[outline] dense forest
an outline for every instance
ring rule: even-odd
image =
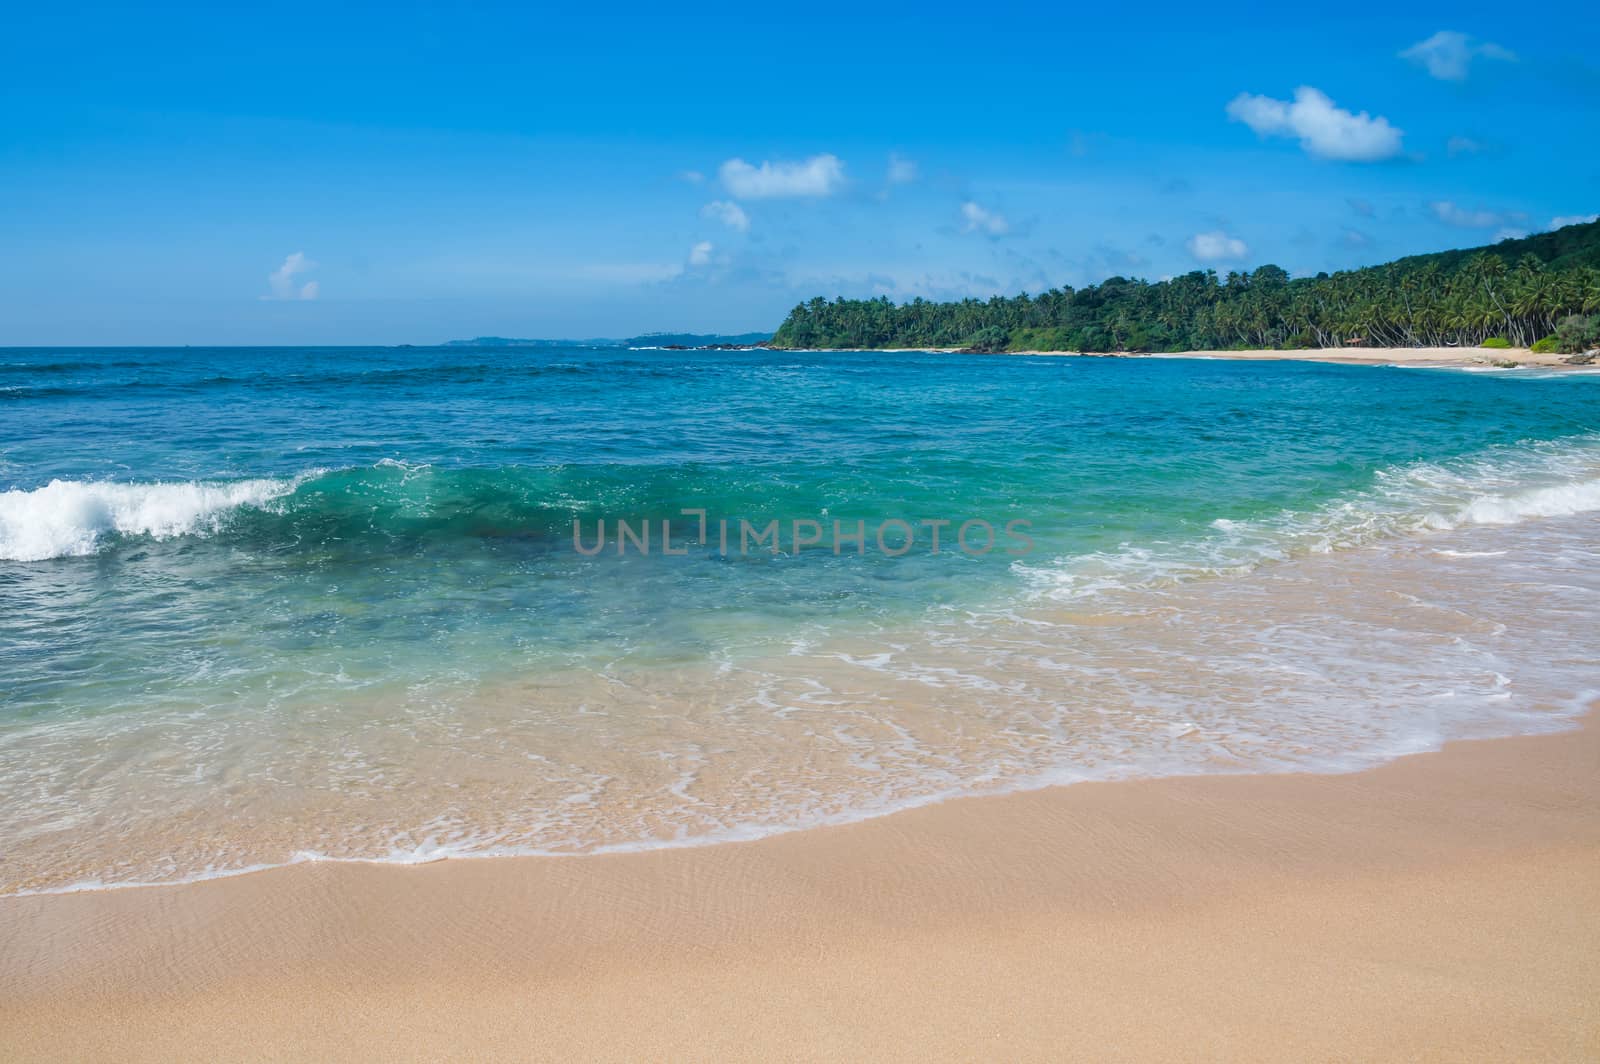
[[[1380,266],[1294,279],[1278,266],[1264,265],[1251,272],[1196,271],[1157,283],[1118,277],[1076,290],[1069,287],[1032,295],[952,302],[816,299],[796,307],[775,334],[771,346],[803,348],[960,347],[981,351],[1036,350],[1104,352],[1347,346],[1550,345],[1591,334],[1594,322],[1570,318],[1600,311],[1600,222],[1590,222],[1484,247],[1408,257]]]

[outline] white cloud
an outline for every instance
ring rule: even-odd
[[[980,232],[992,236],[1002,236],[1011,229],[1008,220],[1001,214],[989,210],[972,201],[967,201],[961,205],[961,213],[965,222],[964,232]]]
[[[707,204],[700,211],[701,217],[715,220],[739,232],[748,232],[750,223],[748,215],[738,204],[731,201],[718,200]]]
[[[1222,231],[1213,231],[1194,235],[1188,240],[1186,245],[1191,255],[1199,261],[1206,262],[1243,259],[1249,252],[1248,246],[1241,240]]]
[[[1430,76],[1443,80],[1462,81],[1468,77],[1473,60],[1479,57],[1503,61],[1517,61],[1517,55],[1496,43],[1477,41],[1465,34],[1454,31],[1443,30],[1399,53],[1400,57],[1425,67]]]
[[[1463,228],[1489,228],[1504,227],[1513,222],[1525,220],[1525,215],[1518,212],[1501,212],[1484,209],[1468,210],[1450,201],[1436,201],[1428,205],[1438,220],[1448,225]]]
[[[890,185],[911,183],[917,180],[919,176],[918,164],[912,160],[904,158],[896,154],[890,154],[887,173],[887,180]]]
[[[711,255],[715,246],[709,241],[703,241],[696,244],[691,248],[688,260],[690,265],[701,266],[709,264],[711,260]]]
[[[1600,214],[1590,214],[1586,215],[1571,215],[1557,216],[1551,219],[1548,228],[1552,230],[1571,225],[1589,223],[1600,220]]]
[[[799,162],[779,162],[763,161],[758,168],[737,157],[724,162],[718,171],[722,183],[736,197],[748,199],[791,197],[827,197],[837,191],[844,184],[844,169],[842,161],[832,154],[823,153]]]
[[[316,268],[317,264],[306,257],[303,252],[298,251],[287,256],[282,265],[268,276],[269,294],[261,298],[271,300],[316,300],[320,292],[319,282],[309,281],[297,288],[294,279],[296,275]]]
[[[1304,86],[1296,89],[1293,101],[1282,101],[1265,96],[1242,93],[1227,105],[1227,112],[1232,120],[1244,123],[1261,136],[1297,137],[1307,154],[1320,158],[1350,161],[1377,161],[1395,156],[1401,151],[1403,131],[1394,127],[1382,116],[1372,117],[1366,112],[1354,113],[1337,107],[1327,95],[1312,87]]]

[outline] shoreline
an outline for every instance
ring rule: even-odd
[[[382,717],[383,692],[329,705],[330,729],[276,732],[245,719],[239,757],[213,757],[228,772],[208,777],[186,756],[151,759],[158,772],[196,767],[190,787],[127,787],[96,808],[71,776],[0,854],[7,871],[93,858],[95,872],[33,882],[109,881],[99,889],[0,897],[0,1042],[14,1059],[665,1059],[763,1056],[814,1059],[1060,1059],[1082,1048],[1124,1059],[1592,1059],[1600,1050],[1600,730],[1591,637],[1597,582],[1593,442],[1561,434],[1483,451],[1488,422],[1462,461],[1439,465],[1396,499],[1362,490],[1235,525],[1217,551],[1108,569],[1111,574],[1260,572],[1260,578],[1184,580],[1092,606],[1068,593],[1024,617],[972,616],[959,631],[826,643],[749,670],[788,724],[704,729],[693,710],[727,713],[742,674],[713,683],[703,669],[510,683],[440,722],[470,721],[488,742],[441,743],[427,727],[362,749],[390,777],[383,804],[360,806],[363,777],[323,772],[310,752]],[[638,808],[662,818],[649,838],[685,840],[696,822],[734,824],[745,799],[813,811],[882,735],[926,738],[946,781],[967,768],[987,782],[1040,763],[1058,736],[1076,749],[1049,762],[1100,778],[928,801],[719,843],[548,858],[484,853],[474,860],[324,860],[116,890],[143,868],[215,872],[223,854],[408,853],[417,836],[369,835],[379,849],[326,845],[383,823],[470,825],[479,810],[520,831],[578,791],[556,771],[482,754],[511,734],[552,763],[603,772],[606,830]],[[629,756],[629,729],[588,724],[563,748],[527,725],[531,693],[557,705],[587,705],[590,681],[627,689],[601,707],[618,722],[647,721],[645,757]],[[860,729],[829,751],[804,740],[840,717],[848,706]],[[683,734],[708,768],[685,773],[663,756]],[[10,751],[19,766],[51,752],[24,730]],[[1391,544],[1352,566],[1347,553],[1294,546]],[[899,778],[873,763],[861,778],[881,797]],[[1328,371],[1293,376],[1344,388],[1363,375]],[[1044,365],[990,369],[1032,382]],[[1477,390],[1428,380],[1431,396]],[[1363,379],[1424,385],[1418,374]],[[442,856],[430,834],[414,856]],[[1362,750],[1388,759],[1358,771]]]
[[[1425,365],[1440,368],[1462,368],[1491,366],[1497,368],[1583,369],[1562,361],[1571,356],[1547,352],[1537,353],[1525,348],[1375,348],[1358,347],[1293,350],[1192,351],[1169,354],[1151,353],[1131,357],[1168,358],[1191,358],[1254,361],[1306,361],[1338,364],[1403,366]]]
[[[745,833],[623,843],[590,850],[556,851],[509,849],[445,851],[416,856],[345,857],[305,851],[283,861],[207,871],[173,879],[75,883],[0,894],[0,930],[4,923],[3,906],[13,900],[178,890],[323,866],[403,870],[453,863],[572,861],[647,857],[653,855],[763,844],[795,836],[846,829],[918,813],[956,802],[989,802],[1084,786],[1132,786],[1203,780],[1329,778],[1360,776],[1414,757],[1435,755],[1462,743],[1491,743],[1563,735],[1591,727],[1591,717],[1600,722],[1599,704],[1570,716],[1551,716],[1551,726],[1511,734],[1447,739],[1431,749],[1377,756],[1365,766],[1345,768],[1300,767],[1263,770],[1190,771],[1028,782],[991,791],[955,791],[921,796],[888,808],[850,811],[831,818],[805,823],[756,827]],[[4,969],[0,966],[0,986],[4,985]]]
[[[1477,367],[1579,370],[1596,367],[1566,364],[1563,360],[1571,356],[1554,353],[1536,353],[1526,348],[1464,348],[1460,347],[1402,348],[1359,347],[1273,350],[1199,350],[1176,352],[1083,352],[1034,350],[975,353],[1004,356],[1155,359],[1192,359],[1258,361],[1294,361],[1357,365],[1405,366],[1424,365],[1439,368],[1462,368]],[[968,354],[965,348],[861,348],[863,352],[890,354],[899,353]],[[842,349],[799,349],[767,348],[774,351],[788,350],[825,353]],[[1516,367],[1499,365],[1508,362],[1518,363]]]
[[[1080,780],[1031,782],[995,791],[960,791],[923,796],[889,808],[851,811],[834,818],[799,824],[757,827],[747,834],[697,836],[676,840],[658,840],[624,843],[591,850],[557,851],[523,850],[444,851],[423,856],[345,857],[306,852],[282,861],[215,870],[169,880],[88,882],[0,893],[0,909],[11,900],[108,894],[126,891],[148,892],[183,889],[322,866],[405,870],[460,862],[578,861],[636,857],[736,846],[757,845],[798,835],[838,830],[893,819],[956,802],[1000,800],[1075,787],[1137,785],[1177,781],[1310,777],[1325,778],[1362,775],[1409,758],[1437,754],[1460,743],[1487,743],[1561,735],[1588,727],[1589,716],[1600,717],[1600,706],[1573,717],[1553,717],[1554,727],[1512,734],[1446,740],[1432,749],[1385,756],[1365,766],[1345,769],[1309,768],[1170,773],[1086,778]]]
[[[1133,1059],[1409,1056],[1582,1059],[1600,1049],[1600,880],[1600,733],[1592,710],[1575,731],[1454,743],[1357,773],[1181,777],[1077,784],[1006,795],[959,798],[874,819],[733,844],[556,861],[532,857],[392,865],[308,864],[155,889],[0,898],[0,1038],[19,1059],[224,1057],[603,1059],[766,1052],[775,1057],[957,1058],[985,1054],[1043,1060],[1106,1045]]]
[[[1304,512],[1286,509],[1237,525],[1237,512],[1205,505],[1206,533],[1152,558],[1130,551],[1080,566],[1047,564],[980,611],[948,621],[841,632],[797,648],[724,658],[712,672],[698,661],[592,669],[481,671],[482,681],[423,710],[460,733],[418,742],[408,710],[392,712],[387,690],[329,698],[313,727],[257,735],[230,724],[240,742],[202,767],[170,753],[219,730],[197,726],[127,755],[195,771],[116,775],[94,743],[95,729],[21,728],[11,749],[15,795],[59,793],[82,829],[19,801],[6,810],[16,828],[0,864],[5,894],[192,880],[313,856],[397,863],[460,855],[614,852],[692,841],[735,841],[874,816],[972,791],[1019,790],[1057,781],[1289,767],[1346,769],[1452,738],[1521,730],[1507,721],[1536,706],[1576,712],[1570,693],[1594,687],[1579,617],[1593,616],[1596,452],[1591,438],[1489,447],[1442,466],[1386,465],[1373,484]],[[532,719],[591,704],[608,709],[561,732]],[[55,784],[61,765],[90,767],[78,778],[110,781],[80,795]],[[310,749],[355,750],[379,769],[352,773]],[[193,718],[153,712],[132,718],[142,727],[185,729]],[[809,737],[820,719],[849,721],[845,736]],[[220,786],[214,781],[270,774],[276,786]],[[524,750],[544,754],[560,771],[528,771]],[[1463,383],[1408,377],[1440,395]],[[857,761],[861,751],[887,751],[891,761]]]

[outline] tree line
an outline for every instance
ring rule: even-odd
[[[802,348],[957,347],[981,351],[1030,350],[1113,352],[1373,346],[1532,345],[1555,343],[1559,325],[1570,316],[1600,312],[1600,222],[1590,222],[1486,247],[1414,256],[1379,266],[1295,279],[1273,264],[1220,277],[1210,269],[1156,282],[1117,277],[1079,289],[1064,287],[1038,294],[954,302],[815,299],[794,308],[773,337],[772,347]],[[1569,323],[1560,336],[1584,334]]]

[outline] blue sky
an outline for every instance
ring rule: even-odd
[[[1487,241],[1600,211],[1600,65],[1591,56],[1600,20],[1586,5],[1370,4],[1354,0],[1335,9],[1290,5],[816,5],[794,8],[588,5],[578,12],[492,4],[15,6],[0,51],[0,344],[426,343],[470,335],[620,336],[651,329],[721,331],[774,328],[791,305],[812,295],[981,296],[1096,281],[1114,273],[1158,278],[1202,266],[1225,270],[1274,262],[1299,275]]]

